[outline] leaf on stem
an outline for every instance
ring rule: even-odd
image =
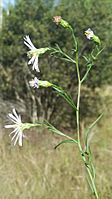
[[[61,96],[67,101],[70,106],[72,106],[72,108],[76,111],[77,110],[76,105],[75,105],[73,100],[71,96],[67,93],[60,87],[53,84],[52,86],[57,92],[57,93]]]
[[[73,142],[77,143],[77,141],[71,137],[63,133],[57,129],[47,121],[45,121],[44,124],[45,127],[52,132],[61,136],[65,137],[70,140],[73,140]]]
[[[78,143],[77,140],[73,140],[67,139],[69,140],[64,140],[62,141],[53,148],[56,149],[62,144],[67,143],[73,143],[77,144]]]
[[[76,64],[76,61],[69,56],[69,55],[62,51],[62,49],[58,46],[60,45],[56,44],[56,48],[51,48],[52,52],[51,51],[51,55],[58,53],[64,57],[58,57],[62,59],[62,58],[66,58],[67,60],[68,61],[72,63]]]
[[[92,162],[92,153],[89,145],[88,149],[87,154],[88,152],[88,159],[91,173],[94,180],[95,180],[95,176],[96,174],[94,166]]]
[[[91,62],[89,65],[88,63],[88,68],[86,72],[81,81],[81,83],[85,81],[84,80],[88,77],[87,76],[93,65]]]
[[[86,175],[86,178],[89,186],[93,194],[94,194],[94,190],[91,182],[90,181],[89,177],[90,176]]]
[[[88,153],[89,142],[88,141],[89,135],[91,132],[91,131],[96,124],[97,122],[98,124],[98,122],[101,118],[103,115],[104,114],[101,114],[88,128],[86,132],[85,142],[86,150]]]

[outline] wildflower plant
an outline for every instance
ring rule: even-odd
[[[103,50],[101,47],[101,42],[98,36],[94,34],[93,30],[89,29],[85,31],[84,35],[85,35],[87,39],[94,43],[94,47],[88,55],[88,56],[83,55],[83,60],[84,58],[86,66],[86,71],[83,77],[81,77],[80,69],[79,64],[80,59],[79,58],[79,51],[80,51],[76,36],[75,35],[74,30],[71,25],[60,16],[56,16],[52,18],[56,25],[60,26],[71,33],[73,39],[74,49],[74,57],[69,56],[69,55],[62,50],[58,44],[56,44],[56,47],[49,47],[37,49],[33,44],[29,36],[25,36],[24,39],[24,44],[30,49],[28,53],[28,57],[30,58],[28,64],[32,64],[32,70],[36,70],[38,72],[40,71],[38,63],[38,57],[42,54],[43,54],[47,51],[48,51],[53,55],[60,55],[60,58],[66,60],[64,61],[71,62],[76,68],[78,82],[77,99],[75,103],[71,96],[71,95],[66,92],[63,88],[48,81],[44,80],[44,81],[40,80],[36,77],[30,81],[29,80],[29,85],[34,89],[39,89],[39,87],[45,87],[46,90],[48,86],[53,88],[58,94],[60,96],[68,103],[75,113],[76,115],[77,134],[77,138],[75,139],[72,137],[64,133],[55,127],[47,121],[38,122],[33,124],[31,123],[22,123],[21,116],[17,114],[17,113],[14,108],[13,110],[13,114],[8,115],[11,120],[14,124],[4,126],[6,127],[4,128],[14,128],[14,130],[9,135],[13,135],[12,140],[13,141],[14,139],[14,146],[18,140],[19,146],[22,146],[22,141],[25,136],[24,137],[23,131],[26,129],[32,128],[33,127],[40,126],[47,129],[51,132],[58,135],[66,139],[64,139],[54,147],[57,148],[64,143],[71,143],[75,144],[78,148],[86,171],[86,175],[89,186],[92,192],[92,193],[96,199],[99,199],[99,194],[96,187],[95,178],[96,177],[95,170],[92,159],[92,154],[90,146],[89,137],[92,129],[101,118],[102,114],[98,116],[94,122],[88,127],[84,133],[85,134],[84,143],[82,143],[82,138],[80,132],[80,103],[81,91],[81,87],[83,83],[87,77],[94,64],[95,61]]]

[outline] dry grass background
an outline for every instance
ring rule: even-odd
[[[58,142],[61,138],[58,137],[46,132],[41,132],[37,129],[34,129],[33,132],[26,132],[28,139],[24,141],[24,146],[21,148],[10,145],[10,139],[8,136],[8,132],[6,132],[4,138],[0,142],[0,199],[92,199],[92,197],[88,190],[85,178],[85,174],[82,162],[77,149],[75,145],[71,144],[65,144],[56,150],[53,148]],[[101,199],[112,199],[112,135],[111,118],[106,118],[105,115],[98,127],[94,129],[94,136],[92,139],[92,150],[94,153],[94,161],[96,169],[97,176],[96,177],[97,187],[101,194]]]

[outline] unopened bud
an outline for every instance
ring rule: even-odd
[[[61,16],[55,16],[54,15],[53,20],[57,25],[59,24],[65,28],[67,28],[71,29],[71,27],[69,23],[63,19],[62,18]]]
[[[44,87],[51,87],[53,85],[51,83],[47,81],[43,81],[39,80],[38,85]]]
[[[98,36],[94,35],[93,38],[94,42],[95,42],[100,45],[101,43],[101,42]]]

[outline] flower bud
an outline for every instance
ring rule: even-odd
[[[65,28],[70,28],[71,30],[71,27],[67,21],[63,20],[61,16],[55,16],[54,15],[53,20],[57,25],[59,24]]]
[[[95,42],[100,45],[101,43],[101,42],[98,36],[94,35],[93,38],[94,42]]]
[[[38,83],[39,86],[46,87],[51,87],[53,85],[51,83],[47,81],[43,81],[39,80]]]

